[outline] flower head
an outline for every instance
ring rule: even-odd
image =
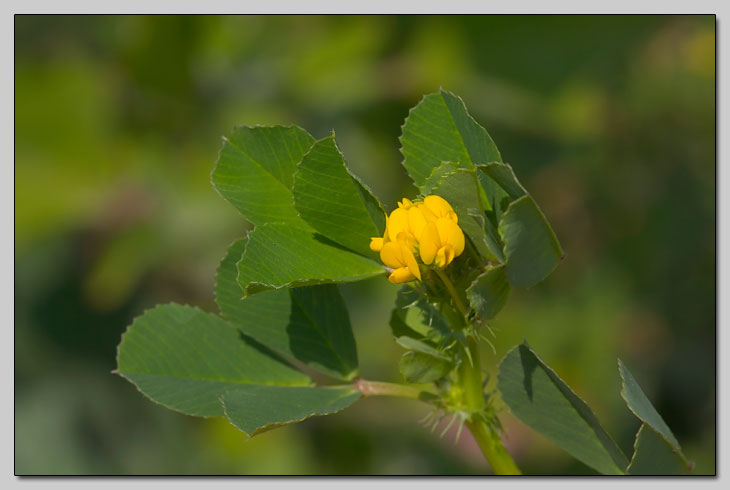
[[[434,221],[440,218],[446,218],[451,219],[454,223],[458,223],[458,217],[449,203],[441,197],[436,195],[426,196],[420,206],[423,212],[429,219],[429,221]]]
[[[433,195],[425,197],[422,201],[412,201],[404,197],[398,204],[398,208],[386,217],[386,227],[383,237],[371,237],[370,249],[379,252],[383,263],[394,269],[389,278],[392,283],[406,282],[415,278],[420,280],[421,276],[416,257],[420,256],[422,262],[429,265],[435,263],[437,267],[444,268],[463,252],[465,241],[463,233],[458,224],[458,217],[449,203],[440,196]]]
[[[380,252],[380,257],[384,264],[394,269],[389,278],[390,282],[396,284],[406,282],[415,278],[421,279],[420,269],[413,253],[410,248],[406,243],[399,241],[392,241],[384,244]]]
[[[463,251],[465,246],[465,240],[464,235],[461,229],[454,221],[449,218],[439,218],[435,221],[432,221],[427,224],[419,244],[419,250],[420,256],[424,264],[429,264],[434,263],[440,268],[447,266],[455,257],[460,255]]]

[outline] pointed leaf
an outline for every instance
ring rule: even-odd
[[[509,281],[514,285],[524,287],[530,287],[541,281],[553,271],[563,257],[564,253],[556,237],[547,221],[531,196],[525,195],[511,203],[502,217],[499,228],[504,238],[506,262],[505,270]]]
[[[118,349],[118,373],[136,385],[140,391],[157,403],[189,415],[218,416],[224,414],[218,398],[227,390],[248,383],[280,385],[310,385],[312,380],[282,361],[261,345],[247,338],[236,328],[222,319],[193,307],[169,303],[147,311],[135,320],[124,335]]]
[[[272,127],[237,127],[229,137],[225,138],[216,166],[211,176],[213,185],[223,197],[236,207],[247,220],[256,225],[271,222],[288,222],[301,223],[293,204],[291,189],[296,166],[315,141],[305,130],[295,126],[274,126]]]
[[[688,473],[689,468],[684,457],[671,446],[666,439],[647,424],[642,424],[636,436],[634,447],[634,454],[630,464],[627,469],[627,473],[633,475],[651,475],[655,476],[666,475],[679,475]]]
[[[345,247],[369,257],[375,257],[374,253],[369,249],[370,237],[383,236],[385,224],[385,214],[379,202],[357,177],[351,174],[337,145],[333,135],[316,142],[302,160],[295,175],[293,191],[295,206],[301,217],[318,232]]]
[[[225,414],[234,425],[250,437],[274,428],[291,423],[300,422],[312,416],[336,413],[351,405],[361,397],[361,393],[355,390],[327,388],[303,387],[285,387],[258,385],[247,385],[225,393],[221,399],[225,409]]]
[[[352,252],[324,237],[307,229],[287,224],[277,223],[269,223],[257,227],[249,233],[249,238],[241,259],[237,264],[238,274],[237,280],[242,289],[244,297],[264,290],[320,284],[357,281],[385,274],[385,269],[382,265]]]
[[[489,244],[504,243],[504,256],[498,259],[507,265],[506,270],[509,281],[514,285],[530,287],[541,281],[552,272],[564,255],[558,240],[544,215],[533,199],[517,179],[511,166],[500,161],[477,165],[477,176],[491,209],[486,212],[486,224],[487,240]],[[500,240],[494,235],[497,228],[499,232]]]
[[[242,254],[248,239],[244,238],[233,243],[219,266],[215,287],[216,299],[222,315],[243,332],[264,345],[286,356],[293,357],[316,370],[334,377],[348,380],[357,375],[357,354],[347,309],[336,285],[326,285],[268,291],[242,299],[242,291],[236,280],[237,272],[236,265]]]
[[[468,288],[467,293],[471,307],[483,321],[493,318],[505,305],[511,291],[510,283],[507,280],[503,266],[497,266],[489,269],[476,278],[472,285]]]
[[[681,460],[684,469],[687,469],[690,465],[683,453],[678,441],[666,423],[653,406],[628,369],[619,358],[618,362],[619,370],[622,381],[621,396],[625,401],[630,411],[636,415],[643,423],[651,428],[660,437],[665,440],[665,442],[671,449]],[[655,441],[651,441],[646,443],[646,445],[653,448],[657,445]],[[645,434],[645,438],[654,438],[653,434]],[[637,433],[637,445],[639,438],[640,433]]]
[[[458,223],[480,255],[488,259],[501,255],[501,244],[498,245],[490,241],[486,235],[484,213],[482,205],[481,188],[474,169],[456,169],[443,175],[440,181],[434,185],[430,193],[443,197],[451,204],[458,217]]]
[[[418,105],[411,110],[402,128],[401,151],[404,157],[403,165],[417,186],[422,186],[434,168],[439,166],[443,162],[458,162],[462,168],[472,168],[474,164],[502,160],[498,149],[486,131],[469,115],[463,102],[458,96],[444,90],[425,96]]]
[[[478,170],[491,178],[507,195],[512,200],[518,199],[527,193],[523,186],[519,182],[511,166],[507,164],[499,162],[491,162],[486,164],[477,166]]]
[[[517,418],[537,431],[577,459],[603,474],[622,474],[628,463],[626,458],[613,440],[602,427],[592,410],[539,357],[534,352],[526,342],[509,351],[499,366],[498,387],[503,400]]]

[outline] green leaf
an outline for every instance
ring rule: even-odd
[[[433,168],[423,184],[419,186],[419,192],[424,196],[431,195],[435,187],[437,187],[444,178],[460,169],[460,164],[457,162],[444,161],[438,166]]]
[[[621,395],[630,411],[644,423],[636,435],[635,454],[632,460],[633,474],[649,474],[659,468],[658,463],[667,464],[663,471],[670,472],[661,474],[672,474],[676,469],[676,458],[680,459],[682,472],[688,471],[694,465],[687,460],[682,451],[678,441],[666,423],[653,406],[623,362],[619,358],[618,363],[619,371],[622,381]],[[644,451],[656,451],[655,455],[639,453],[641,432],[644,425],[648,426],[651,430],[646,431],[644,444],[648,449]],[[655,440],[658,436],[664,441],[665,448]],[[649,471],[650,473],[636,473],[639,471]],[[638,461],[634,465],[634,460]]]
[[[499,162],[492,162],[482,165],[478,165],[478,170],[482,172],[492,179],[506,194],[512,200],[518,199],[527,193],[523,186],[519,182],[511,166],[507,164]]]
[[[302,223],[293,205],[291,188],[293,184],[293,176],[297,164],[314,143],[314,138],[301,128],[294,126],[274,126],[272,127],[237,127],[229,137],[225,138],[216,166],[211,176],[213,185],[222,196],[232,204],[247,220],[256,225],[272,222],[285,222]]]
[[[442,175],[440,180],[431,189],[430,194],[434,194],[442,197],[448,201],[458,216],[458,223],[480,255],[488,259],[501,255],[501,243],[488,240],[485,230],[485,219],[482,205],[481,188],[474,169],[454,169]]]
[[[504,307],[511,291],[510,283],[507,280],[503,266],[497,266],[489,269],[476,278],[467,290],[467,294],[471,307],[478,315],[483,320],[488,320],[496,316],[499,311]]]
[[[268,291],[241,299],[242,291],[236,280],[237,272],[236,263],[240,258],[248,240],[244,238],[233,243],[219,266],[216,280],[215,295],[222,315],[243,332],[264,345],[284,355],[294,358],[316,370],[337,378],[348,380],[356,376],[358,363],[355,343],[347,310],[339,291],[335,285],[326,285]]]
[[[474,164],[501,161],[500,153],[488,133],[469,115],[463,102],[459,97],[449,92],[441,90],[437,93],[427,95],[410,112],[402,128],[401,151],[404,157],[403,165],[412,179],[418,187],[422,186],[434,168],[440,166],[442,162],[458,162],[462,168],[472,168]]]
[[[504,253],[501,257],[495,253],[499,261],[507,264],[506,270],[508,279],[515,286],[530,287],[541,281],[552,272],[564,255],[558,240],[544,215],[534,200],[516,178],[514,171],[508,164],[497,162],[477,165],[477,177],[485,194],[491,210],[487,210],[485,228],[488,242],[493,248],[503,243]]]
[[[685,474],[690,470],[683,456],[677,452],[665,438],[644,422],[637,433],[634,445],[634,455],[627,469],[627,473],[633,475],[651,475],[655,476],[666,475],[678,475]]]
[[[279,385],[310,385],[312,380],[277,358],[263,346],[246,337],[236,328],[222,319],[193,307],[168,303],[147,311],[135,320],[124,335],[118,349],[117,372],[137,386],[140,391],[154,401],[174,410],[190,415],[205,416],[224,415],[218,398],[226,391],[247,383]]]
[[[361,397],[361,392],[347,389],[304,387],[287,387],[256,385],[248,385],[226,392],[222,398],[225,414],[234,425],[250,437],[279,426],[302,421],[312,416],[336,413],[351,405]]]
[[[395,339],[398,344],[407,349],[420,352],[427,355],[444,360],[449,360],[449,357],[441,353],[435,348],[427,343],[418,340],[407,336],[402,337],[398,337]]]
[[[370,238],[383,235],[385,224],[385,213],[378,201],[364,184],[350,172],[336,143],[333,135],[316,142],[302,160],[294,177],[293,193],[295,206],[301,217],[318,232],[336,242],[365,256],[375,256],[369,248]]]
[[[352,252],[324,237],[307,229],[283,223],[269,223],[258,226],[249,233],[248,240],[241,259],[237,264],[238,274],[237,280],[242,289],[243,297],[266,290],[321,284],[357,281],[385,274],[385,269],[382,265]]]
[[[477,165],[477,177],[485,194],[488,206],[485,205],[486,214],[490,222],[496,230],[500,219],[509,204],[512,200],[505,190],[491,177],[484,171],[484,165]]]
[[[399,368],[406,381],[410,383],[427,383],[435,381],[444,377],[453,369],[454,365],[450,359],[445,359],[442,357],[437,357],[416,351],[409,351],[404,353],[399,362]]]
[[[646,396],[626,366],[625,366],[619,358],[618,363],[619,371],[622,381],[621,395],[631,412],[635,414],[640,420],[651,427],[660,434],[676,449],[680,449],[679,443],[667,425]]]
[[[602,427],[592,411],[534,352],[526,342],[509,351],[499,366],[498,387],[503,400],[515,416],[577,459],[603,474],[623,474],[628,462],[626,458],[613,440]]]
[[[524,195],[510,204],[502,217],[499,228],[504,238],[506,262],[505,272],[509,281],[514,285],[524,287],[530,287],[541,281],[553,271],[564,255],[562,248],[544,216],[531,196]]]
[[[409,337],[419,340],[436,342],[450,335],[450,328],[447,322],[436,308],[421,298],[418,293],[406,285],[405,286],[398,291],[395,307],[391,315],[390,324],[394,337]]]

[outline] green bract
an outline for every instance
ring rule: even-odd
[[[525,344],[512,349],[501,363],[496,392],[485,393],[478,346],[491,332],[487,323],[503,309],[513,287],[532,287],[547,277],[565,256],[543,212],[518,180],[485,129],[470,116],[459,96],[443,91],[425,96],[406,118],[400,139],[403,165],[418,190],[416,204],[446,201],[450,225],[459,237],[459,251],[447,261],[415,264],[415,278],[400,289],[390,322],[394,340],[406,350],[398,364],[406,385],[359,379],[358,355],[348,313],[337,284],[390,275],[375,251],[397,245],[383,242],[386,211],[367,186],[349,170],[333,134],[318,140],[296,126],[238,127],[225,139],[211,179],[214,187],[253,226],[247,235],[231,244],[219,267],[214,288],[220,316],[190,306],[171,304],[154,307],[133,321],[118,347],[117,372],[153,401],[186,414],[205,417],[224,416],[249,437],[278,426],[340,411],[367,395],[395,395],[419,399],[433,406],[432,422],[439,423],[436,414],[447,414],[471,431],[496,473],[518,474],[519,470],[499,441],[501,427],[492,400],[499,395],[516,417],[592,468],[606,474],[680,473],[689,467],[677,441],[624,366],[620,364],[625,402],[643,423],[636,437],[634,456],[630,462],[600,424],[590,408]],[[428,225],[433,242],[439,234],[435,219]],[[318,373],[319,385],[295,366]],[[406,198],[399,205],[416,206]],[[371,236],[381,243],[371,246]]]

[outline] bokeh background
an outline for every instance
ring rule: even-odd
[[[431,433],[417,423],[428,409],[409,399],[368,399],[339,414],[267,432],[249,441],[224,419],[202,420],[174,413],[145,399],[131,384],[112,374],[119,337],[134,317],[158,303],[174,301],[217,311],[212,294],[215,268],[230,242],[244,234],[248,225],[208,182],[223,136],[237,124],[299,124],[319,139],[334,129],[350,167],[367,182],[390,211],[398,198],[416,194],[400,165],[397,137],[407,112],[423,95],[443,87],[462,96],[473,115],[490,133],[552,223],[568,256],[552,276],[530,291],[518,290],[493,325],[497,329],[496,356],[484,348],[489,367],[523,337],[592,407],[628,455],[639,423],[620,400],[616,357],[622,357],[675,433],[699,474],[715,473],[716,422],[715,77],[715,17],[703,16],[15,16],[15,472],[19,474],[480,474],[490,471],[469,435]],[[350,308],[364,378],[400,381],[396,363],[403,350],[392,341],[387,323],[397,287],[378,279],[341,287]],[[505,442],[525,473],[593,474],[542,437],[505,414]]]

